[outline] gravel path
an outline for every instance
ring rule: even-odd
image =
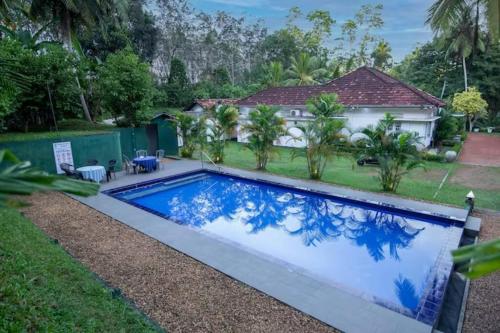
[[[29,218],[52,238],[58,239],[60,244],[72,255],[114,287],[118,288],[141,309],[169,332],[334,332],[334,329],[278,301],[223,274],[138,232],[64,195],[52,193],[34,195],[27,200],[33,205],[24,209],[25,215]]]
[[[463,333],[494,332],[500,332],[500,271],[493,274],[476,280],[471,281],[469,295],[466,309]],[[482,225],[480,235],[480,241],[483,241],[500,237],[500,213],[495,214],[481,214],[477,215],[482,219]]]

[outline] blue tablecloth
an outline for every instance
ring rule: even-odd
[[[99,182],[104,179],[106,175],[106,171],[104,167],[102,166],[84,166],[86,167],[81,167],[77,169],[82,175],[84,179],[89,180],[91,180],[97,183],[101,183]]]
[[[148,172],[150,172],[156,169],[156,157],[154,156],[146,156],[144,157],[138,157],[133,159],[133,162],[137,165],[143,168]]]

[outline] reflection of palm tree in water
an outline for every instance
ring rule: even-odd
[[[196,188],[190,187],[180,187],[176,188],[175,196],[168,201],[169,211],[172,218],[184,224],[188,224],[193,226],[200,227],[208,223],[214,222],[217,218],[222,217],[230,218],[236,211],[237,207],[230,202],[226,198],[234,195],[234,183],[229,186],[223,186],[225,184],[209,178],[208,181],[203,181],[196,183]]]
[[[394,259],[399,260],[398,249],[403,248],[407,248],[416,235],[424,228],[418,229],[413,227],[407,222],[405,218],[385,212],[363,209],[354,208],[347,206],[351,212],[346,218],[346,224],[347,228],[344,234],[347,238],[353,239],[358,246],[366,246],[367,250],[372,258],[376,261],[385,259],[384,248],[387,244],[389,247],[389,255]]]
[[[412,313],[415,313],[419,304],[420,298],[417,294],[416,289],[413,283],[409,279],[405,278],[400,274],[398,278],[394,280],[395,292],[402,306],[412,311]]]
[[[287,203],[292,215],[300,222],[300,227],[294,230],[290,230],[285,225],[284,229],[292,235],[301,235],[305,246],[315,245],[325,240],[332,240],[342,235],[355,241],[357,245],[366,246],[369,254],[376,261],[385,259],[384,246],[389,245],[389,255],[395,259],[399,259],[397,249],[409,247],[411,240],[423,229],[417,229],[413,227],[402,217],[388,213],[354,207],[343,204],[338,204],[328,199],[317,196],[308,196],[289,194]]]
[[[280,227],[280,223],[286,218],[287,213],[286,211],[287,203],[276,197],[276,193],[272,189],[257,188],[254,185],[240,184],[238,193],[235,198],[236,204],[245,214],[245,218],[243,219],[243,223],[251,226],[250,233],[256,233],[269,227],[276,228]],[[275,198],[274,200],[270,200],[270,198]]]
[[[413,239],[421,230],[414,228],[402,217],[385,212],[358,208],[344,204],[337,203],[319,196],[293,193],[271,187],[264,187],[240,181],[220,182],[216,179],[210,178],[206,181],[197,183],[195,187],[179,187],[175,196],[168,203],[172,217],[184,223],[199,227],[223,217],[230,221],[239,217],[242,223],[251,226],[250,233],[257,233],[269,227],[280,228],[294,236],[301,236],[304,246],[317,245],[323,241],[333,240],[342,235],[353,240],[358,246],[366,246],[368,252],[375,261],[385,260],[384,247],[388,244],[390,257],[399,260],[398,249],[408,247]]]

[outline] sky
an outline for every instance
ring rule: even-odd
[[[228,12],[236,16],[243,16],[250,22],[262,19],[270,32],[284,26],[289,7],[297,6],[305,13],[317,9],[328,10],[339,26],[347,19],[352,18],[359,8],[364,4],[370,3],[374,4],[381,3],[384,7],[382,14],[385,23],[383,28],[376,33],[389,42],[392,48],[392,54],[395,61],[400,61],[404,56],[412,51],[416,45],[432,39],[432,33],[429,26],[425,25],[426,11],[434,0],[381,0],[377,1],[367,0],[363,1],[353,0],[297,0],[293,1],[281,0],[190,0],[192,6],[197,9],[212,13],[221,10]],[[298,24],[304,27],[308,27],[304,20]],[[334,30],[333,38],[338,37],[338,31]]]

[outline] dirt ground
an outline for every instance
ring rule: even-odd
[[[460,154],[459,161],[460,163],[465,164],[487,166],[493,166],[500,167],[500,136],[483,134],[484,133],[469,133]]]
[[[64,195],[51,193],[34,195],[29,200],[32,205],[24,209],[25,215],[50,236],[57,239],[68,252],[114,287],[118,288],[144,312],[169,332],[334,332],[334,329],[260,292],[237,281],[122,224]],[[498,332],[498,314],[500,310],[500,276],[496,274],[489,277],[472,281],[463,332]],[[481,239],[500,237],[500,215],[481,215],[483,223]]]
[[[471,281],[468,300],[466,309],[463,333],[496,332],[500,332],[500,271],[494,274]],[[478,214],[482,219],[482,225],[480,235],[480,241],[484,241],[500,237],[500,213]]]
[[[462,165],[455,171],[452,177],[450,177],[449,182],[452,183],[463,185],[470,188],[476,188],[488,190],[500,190],[500,168],[477,166]]]

